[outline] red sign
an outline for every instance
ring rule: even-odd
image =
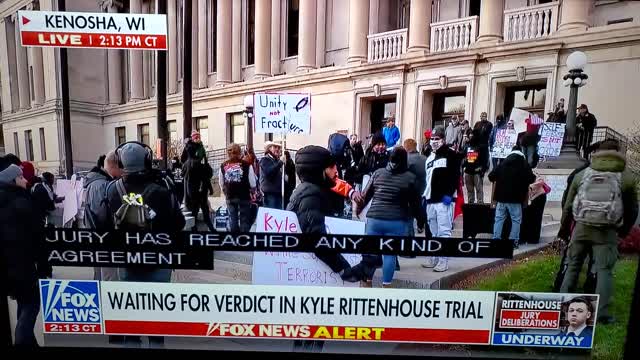
[[[500,318],[500,328],[533,329],[559,329],[560,323],[560,311],[538,310],[502,310]]]

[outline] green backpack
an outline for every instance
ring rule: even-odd
[[[593,170],[592,168],[587,168],[584,172],[578,191],[573,203],[573,214],[575,222],[595,227],[618,227],[622,225],[623,215],[622,186],[622,172],[605,172]]]

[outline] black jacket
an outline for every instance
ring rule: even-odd
[[[264,193],[274,193],[281,194],[282,190],[282,168],[284,164],[279,159],[275,159],[272,155],[267,154],[259,160],[260,169],[260,190]]]
[[[489,180],[495,183],[495,190],[494,201],[504,203],[524,203],[528,196],[529,186],[535,181],[535,177],[524,155],[519,151],[513,151],[489,175]]]
[[[52,193],[54,197],[53,200],[49,195],[49,193],[45,187],[45,183],[41,181],[37,181],[32,187],[31,191],[33,198],[34,204],[39,214],[38,214],[42,221],[44,221],[46,217],[51,211],[55,210],[55,194]]]
[[[462,152],[464,157],[462,165],[464,173],[473,175],[484,174],[488,170],[489,156],[488,146],[482,145],[475,139],[471,139],[466,145]]]
[[[200,161],[189,158],[183,165],[182,173],[185,192],[184,193],[185,200],[188,204],[193,199],[200,199],[202,196],[206,196],[208,192],[213,192],[212,189],[211,180],[213,175],[213,171],[208,163],[203,163]]]
[[[488,146],[491,135],[493,128],[493,124],[487,120],[483,121],[481,121],[475,124],[473,129],[476,130],[476,129],[480,131],[480,138],[479,140],[481,144],[486,144]]]
[[[426,188],[423,196],[428,203],[438,203],[443,201],[444,196],[454,197],[460,183],[461,154],[445,146],[442,146],[428,157],[425,168],[426,174]]]
[[[358,171],[359,177],[361,180],[363,175],[372,175],[376,170],[384,168],[387,166],[389,159],[389,153],[386,151],[382,153],[378,153],[371,150],[362,158],[358,165]]]
[[[156,213],[151,225],[153,231],[158,231],[173,232],[183,230],[185,223],[185,219],[180,209],[180,205],[172,191],[162,184],[159,180],[148,174],[133,174],[122,177],[127,193],[143,194],[143,201],[147,205]],[[109,217],[113,224],[113,216],[123,203],[116,186],[115,180],[108,185],[106,190],[109,212]]]
[[[12,184],[0,184],[0,238],[2,262],[6,266],[2,270],[6,275],[8,295],[22,299],[33,299],[38,296],[38,280],[39,276],[38,267],[43,270],[44,266],[37,266],[38,262],[41,257],[39,240],[44,237],[44,224],[40,219],[39,211],[34,207],[33,198],[29,191]]]
[[[361,141],[359,141],[354,144],[355,145],[351,145],[352,149],[352,153],[353,161],[357,164],[359,163],[364,156],[364,150]]]
[[[408,220],[412,217],[422,220],[422,213],[420,203],[420,195],[418,192],[416,184],[416,176],[406,168],[394,170],[389,165],[386,168],[375,171],[367,186],[363,192],[364,202],[366,205],[371,199],[371,205],[366,215],[369,218],[384,220]]]
[[[578,115],[576,118],[576,123],[578,124],[582,124],[582,125],[585,130],[592,131],[597,127],[597,120],[594,115],[588,112],[587,111],[586,115]]]

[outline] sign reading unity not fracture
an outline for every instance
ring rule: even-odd
[[[559,123],[544,123],[540,129],[540,141],[538,145],[538,154],[541,156],[555,157],[559,156],[562,147],[565,131],[565,124]]]
[[[311,128],[311,96],[307,93],[256,93],[254,96],[254,130],[259,133],[302,134],[310,134]]]

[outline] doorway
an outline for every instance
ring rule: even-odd
[[[466,95],[465,91],[460,91],[458,92],[438,93],[433,95],[432,118],[431,128],[438,126],[443,126],[445,127],[452,117],[457,116],[462,120],[465,116],[466,104]]]
[[[387,95],[369,99],[363,99],[361,121],[361,138],[371,137],[372,135],[381,131],[390,117],[396,117],[396,95]]]
[[[539,83],[541,84],[536,84],[520,86],[514,86],[506,87],[505,91],[504,114],[510,114],[513,107],[515,107],[536,114],[542,118],[544,118],[546,95],[546,83]]]

